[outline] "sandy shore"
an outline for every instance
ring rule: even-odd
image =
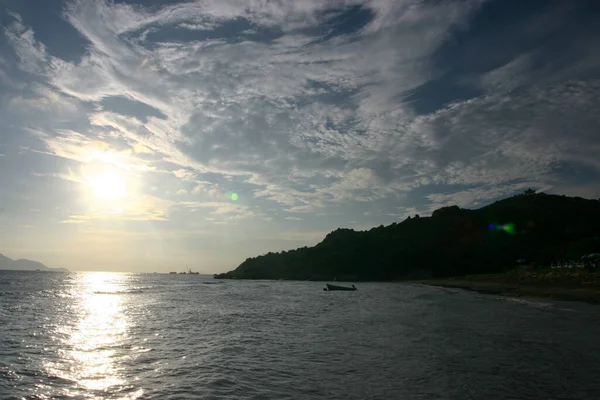
[[[518,284],[507,282],[496,282],[455,278],[449,279],[438,279],[415,281],[412,282],[433,286],[463,289],[482,293],[517,297],[526,296],[548,298],[558,300],[575,301],[579,301],[596,304],[600,304],[600,288],[596,287],[586,287],[583,285],[560,285],[554,284],[550,285],[538,284]]]

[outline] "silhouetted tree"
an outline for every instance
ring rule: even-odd
[[[524,194],[499,201],[477,210],[468,210],[453,206],[434,211],[431,217],[415,217],[387,226],[380,226],[367,231],[355,231],[351,229],[337,229],[326,236],[324,240],[313,247],[306,247],[279,253],[272,253],[247,259],[236,270],[216,276],[220,278],[257,279],[307,279],[320,280],[345,277],[355,280],[388,280],[409,277],[440,277],[463,274],[499,272],[515,265],[516,259],[526,259],[542,265],[563,259],[579,259],[584,253],[600,252],[600,201],[554,195]]]

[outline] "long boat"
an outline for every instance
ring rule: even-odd
[[[328,291],[354,291],[358,289],[353,285],[351,286],[353,287],[338,286],[336,285],[326,284],[327,287],[323,290]]]

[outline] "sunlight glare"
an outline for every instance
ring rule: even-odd
[[[73,310],[77,316],[77,322],[65,324],[61,330],[62,347],[65,351],[63,361],[46,363],[46,368],[51,374],[77,383],[78,389],[68,394],[76,397],[82,396],[89,391],[106,391],[129,384],[122,375],[119,364],[131,358],[130,354],[121,350],[127,344],[129,321],[125,313],[126,301],[122,294],[127,290],[127,275],[118,273],[100,273],[90,272],[78,274],[73,295],[77,300]],[[126,399],[136,399],[143,395],[142,389],[121,398]]]
[[[89,185],[96,195],[101,198],[107,200],[118,200],[124,198],[127,193],[127,186],[126,181],[122,175],[112,170],[106,170],[97,174],[88,176],[87,179]]]

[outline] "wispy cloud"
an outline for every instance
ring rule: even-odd
[[[86,164],[96,162],[112,165],[126,171],[135,172],[145,172],[155,169],[143,160],[135,156],[131,148],[129,148],[120,151],[106,141],[100,139],[92,138],[81,133],[68,130],[55,130],[52,135],[37,131],[36,134],[43,142],[49,153],[64,158]]]
[[[205,202],[181,201],[173,205],[177,207],[183,207],[194,210],[200,208],[211,208],[210,214],[214,216],[225,216],[226,219],[231,220],[247,218],[257,216],[257,213],[251,210],[249,206],[242,205],[233,203],[209,201]]]
[[[164,221],[168,220],[168,213],[172,203],[152,196],[146,196],[132,198],[128,198],[114,202],[108,207],[102,204],[96,204],[89,207],[85,211],[85,213],[70,215],[67,220],[62,220],[61,223],[84,223],[95,220],[110,221]]]
[[[322,203],[379,198],[395,190],[376,175],[381,171],[372,170],[370,183],[362,182],[363,189],[382,192],[374,195],[357,195],[357,174],[383,156],[393,163],[392,155],[382,153],[398,135],[397,128],[412,114],[401,101],[401,93],[424,81],[423,62],[443,41],[447,31],[463,23],[480,2],[465,2],[435,7],[409,2],[380,2],[337,5],[321,2],[301,2],[301,6],[278,2],[267,4],[251,2],[244,8],[233,2],[179,4],[152,11],[116,3],[73,1],[65,10],[66,19],[93,45],[77,64],[69,63],[51,56],[35,39],[32,30],[15,21],[10,34],[14,37],[27,30],[29,40],[13,42],[21,57],[22,67],[40,73],[64,93],[83,101],[95,101],[112,96],[120,96],[150,105],[165,115],[166,119],[150,117],[146,121],[112,112],[100,112],[89,115],[92,126],[113,128],[128,141],[161,154],[165,160],[193,170],[251,177],[247,181],[263,187],[255,194],[298,209],[309,203],[314,207]],[[165,26],[191,27],[182,24],[203,24],[208,29],[241,17],[256,26],[273,31],[271,42],[244,40],[229,41],[227,37],[202,41],[192,39],[185,43],[161,38],[161,29]],[[350,12],[359,13],[366,22],[360,29],[322,39],[329,34],[318,29],[319,24],[328,23],[335,32],[335,17]],[[291,171],[306,175],[305,183],[311,190],[302,190]],[[435,22],[438,31],[432,35],[418,34]],[[317,178],[323,173],[313,167],[320,164],[332,180]],[[286,200],[284,193],[295,193],[295,202]],[[155,43],[149,43],[147,29],[151,29]],[[392,45],[398,39],[404,43],[403,49]]]

